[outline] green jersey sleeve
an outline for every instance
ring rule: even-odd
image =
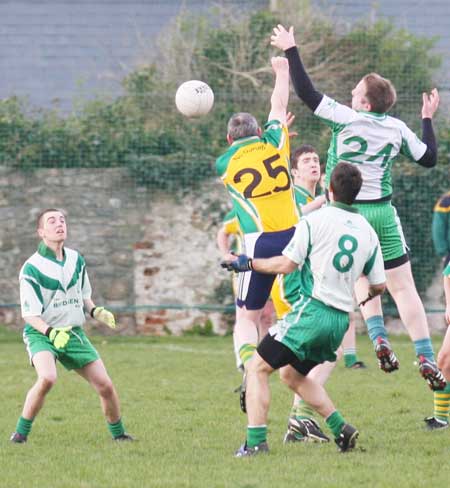
[[[82,294],[83,300],[88,299],[90,299],[92,294],[92,290],[89,278],[85,267],[83,268],[82,285]]]
[[[272,144],[275,148],[281,148],[285,144],[286,140],[286,135],[284,130],[283,132],[283,124],[277,120],[270,120],[265,124],[263,133],[262,138],[263,141]]]
[[[380,247],[379,241],[375,231],[372,230],[371,235],[371,240],[374,244],[366,262],[363,269],[363,273],[367,278],[370,284],[374,285],[384,283],[386,279],[384,268],[384,264]]]
[[[334,130],[339,130],[346,125],[352,122],[355,118],[356,112],[352,109],[324,95],[314,114],[321,119]]]
[[[401,121],[400,126],[402,141],[400,151],[400,153],[407,157],[410,161],[416,162],[424,155],[427,148],[426,144],[421,141],[414,132],[413,132]]]
[[[44,303],[40,286],[30,277],[23,275],[20,279],[20,295],[21,313],[22,317],[39,316],[43,313]]]
[[[311,250],[311,236],[310,227],[306,219],[301,218],[299,223],[291,240],[283,251],[282,253],[292,261],[298,264],[300,268],[302,267]]]

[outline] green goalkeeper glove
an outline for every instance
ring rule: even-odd
[[[117,328],[116,327],[116,324],[114,315],[109,311],[103,307],[94,307],[91,311],[90,315],[97,320],[105,324],[109,327],[113,329]]]
[[[48,327],[45,334],[50,340],[57,349],[62,349],[66,346],[70,339],[70,332],[72,328],[70,325],[69,327],[59,328]]]

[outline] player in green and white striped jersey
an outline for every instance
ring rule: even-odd
[[[320,159],[317,150],[309,144],[304,144],[295,150],[291,156],[291,174],[293,178],[294,190],[297,204],[301,215],[306,215],[324,205],[326,201],[324,194],[314,198],[317,193],[317,186],[321,177]],[[288,423],[288,429],[283,442],[298,442],[311,441],[322,442],[328,440],[314,420],[314,410],[302,399],[297,395],[295,395]],[[342,344],[337,353],[338,359],[344,355],[345,367],[353,369],[365,368],[365,364],[358,360],[356,352],[356,335],[354,313],[350,313],[349,327],[343,339]],[[287,296],[294,304],[298,295],[298,280],[299,270],[295,271],[287,275],[277,275],[277,281],[283,280],[283,290]],[[326,362],[319,365],[309,373],[309,377],[314,379],[323,385],[327,382],[337,362]]]
[[[63,246],[67,235],[67,227],[64,213],[57,209],[47,209],[39,214],[37,222],[37,232],[41,239],[38,249],[23,265],[19,278],[22,316],[26,323],[23,336],[31,363],[34,367],[37,375],[37,381],[27,394],[22,413],[10,440],[15,443],[22,443],[26,442],[34,420],[44,404],[46,396],[56,382],[57,374],[55,360],[59,361],[66,369],[75,371],[90,383],[99,395],[109,430],[114,440],[127,441],[132,439],[125,431],[122,422],[118,395],[99,355],[83,331],[86,310],[96,319],[112,328],[116,327],[115,319],[112,313],[102,307],[96,307],[91,298],[91,288],[84,259],[78,252]]]
[[[358,165],[363,177],[363,185],[356,201],[359,210],[369,221],[377,233],[380,241],[387,278],[387,287],[396,304],[402,319],[414,344],[419,361],[419,371],[432,390],[442,390],[446,383],[435,362],[425,311],[415,286],[404,236],[395,208],[391,203],[392,188],[391,169],[396,158],[401,154],[425,167],[433,167],[437,160],[437,148],[431,120],[439,105],[439,96],[435,88],[430,95],[423,93],[422,120],[422,141],[403,122],[386,114],[396,101],[396,92],[391,82],[374,73],[363,76],[352,92],[352,108],[343,105],[316,90],[306,72],[297,49],[292,26],[288,31],[279,24],[272,35],[272,44],[284,50],[289,61],[290,71],[294,87],[298,95],[312,111],[332,129],[332,138],[328,153],[327,172],[328,177],[339,160]],[[361,310],[368,327],[369,335],[375,346],[386,337],[380,298],[363,305]],[[367,294],[368,284],[364,279],[358,282],[355,291],[359,300]]]
[[[312,146],[308,144],[304,144],[294,151],[291,156],[291,174],[293,178],[294,190],[295,197],[301,216],[307,215],[308,213],[321,207],[326,203],[325,195],[321,195],[316,198],[316,191],[321,177],[320,168],[320,160],[317,150]]]
[[[293,179],[295,196],[299,211],[302,216],[306,215],[313,211],[322,207],[326,202],[325,193],[317,195],[318,185],[322,178],[319,154],[313,146],[305,144],[294,151],[291,157],[291,172]],[[344,338],[342,346],[343,346],[344,361],[347,368],[359,369],[365,367],[364,363],[358,360],[356,353],[355,320],[351,313],[349,329]]]
[[[340,163],[333,171],[330,188],[330,199],[332,204],[302,218],[291,241],[283,251],[283,255],[266,259],[252,258],[242,255],[227,263],[228,268],[242,273],[251,269],[261,273],[290,273],[298,267],[300,271],[300,287],[297,301],[290,312],[272,328],[260,344],[249,366],[247,382],[247,405],[248,423],[246,443],[235,453],[237,457],[251,456],[268,450],[267,441],[267,418],[270,400],[269,375],[281,367],[281,378],[292,389],[299,394],[325,418],[340,450],[345,451],[354,447],[359,432],[347,423],[336,409],[322,386],[307,375],[316,366],[326,361],[335,361],[337,350],[348,327],[349,319],[348,315],[353,309],[353,290],[355,282],[362,273],[369,279],[371,297],[383,293],[385,286],[385,275],[377,235],[365,219],[351,206],[361,186],[361,175],[357,168],[347,163]]]

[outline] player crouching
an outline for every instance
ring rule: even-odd
[[[29,356],[37,375],[37,381],[28,392],[23,409],[15,430],[10,439],[12,443],[22,444],[26,442],[36,416],[42,408],[47,395],[57,381],[56,359],[68,370],[74,370],[90,384],[99,395],[103,412],[106,418],[109,432],[114,440],[119,442],[134,440],[125,431],[120,412],[119,398],[114,386],[98,353],[84,332],[85,311],[89,312],[92,317],[111,328],[116,328],[115,318],[111,312],[102,307],[96,307],[91,298],[91,288],[84,259],[78,252],[63,246],[67,236],[67,226],[64,213],[58,209],[45,209],[37,218],[37,231],[41,241],[37,251],[25,262],[20,274],[20,292],[22,316],[26,322],[23,335]]]

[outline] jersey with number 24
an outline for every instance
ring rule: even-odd
[[[404,122],[388,115],[354,110],[324,95],[321,102],[314,112],[316,116],[324,120],[332,129],[332,138],[328,153],[326,172],[326,183],[328,187],[331,173],[338,162],[344,161],[357,164],[362,174],[363,184],[356,200],[374,200],[391,196],[392,190],[391,167],[400,153],[415,163],[424,155],[427,146],[410,130]]]

